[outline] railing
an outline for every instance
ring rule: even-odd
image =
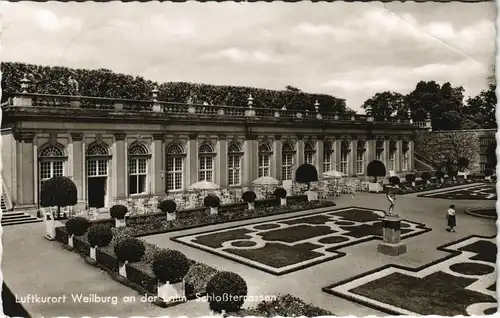
[[[292,118],[313,120],[334,121],[347,121],[366,122],[374,121],[373,118],[367,115],[355,114],[329,113],[321,113],[317,111],[279,109],[236,106],[206,105],[180,103],[151,100],[127,100],[108,98],[79,96],[26,93],[18,93],[8,99],[5,107],[29,107],[74,108],[104,110],[116,112],[124,111],[133,112],[149,112],[185,115],[199,115],[237,117],[274,118]],[[391,117],[379,122],[410,124],[409,119],[400,119]],[[414,123],[414,127],[421,127],[419,123]]]

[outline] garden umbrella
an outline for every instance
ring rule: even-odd
[[[214,190],[219,188],[219,185],[216,184],[212,182],[205,180],[203,180],[195,183],[188,187],[188,190],[203,190],[206,195],[206,190]]]
[[[263,176],[253,181],[254,186],[255,185],[264,186],[266,190],[266,194],[268,191],[268,186],[273,185],[279,185],[280,183],[280,181],[272,177],[268,176]]]
[[[323,177],[328,178],[342,178],[343,176],[343,174],[341,172],[333,170],[334,171],[330,171],[323,173]]]

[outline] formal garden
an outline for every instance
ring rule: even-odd
[[[338,208],[334,202],[316,198],[311,184],[318,180],[316,169],[310,165],[303,165],[296,171],[296,181],[307,186],[302,194],[290,196],[284,188],[278,187],[266,198],[258,200],[255,192],[249,190],[242,193],[241,203],[221,204],[220,198],[212,193],[206,194],[201,207],[180,210],[174,200],[163,200],[158,205],[159,212],[129,216],[129,206],[118,204],[110,208],[109,218],[92,220],[81,216],[73,216],[56,225],[61,208],[76,204],[77,190],[73,182],[67,177],[55,177],[45,182],[42,188],[42,206],[54,207],[55,214],[45,216],[46,238],[60,242],[65,249],[79,254],[86,263],[108,273],[111,278],[147,297],[150,302],[161,307],[169,307],[196,300],[203,296],[208,296],[207,309],[216,314],[224,313],[239,316],[255,315],[268,317],[279,315],[310,317],[335,314],[286,293],[256,304],[249,308],[242,308],[248,293],[247,281],[238,273],[219,269],[206,263],[201,259],[190,259],[181,251],[183,246],[194,248],[275,276],[283,276],[328,262],[333,265],[348,254],[344,249],[373,241],[385,240],[386,212],[378,209],[354,206]],[[463,315],[487,313],[496,310],[495,268],[496,246],[493,238],[473,236],[436,248],[450,255],[417,268],[413,268],[390,264],[335,283],[322,289],[323,293],[348,300],[390,314],[413,315],[418,314]],[[199,228],[196,232],[169,237],[174,242],[180,244],[178,249],[164,248],[146,241],[140,237]],[[419,222],[403,219],[396,230],[403,240],[427,233],[432,229]],[[202,227],[244,220],[250,221],[244,224],[207,231]],[[389,177],[390,189],[405,189],[398,177]],[[454,191],[487,191],[485,183]],[[265,216],[277,216],[271,221],[258,221]],[[415,178],[406,177],[407,184],[414,186]],[[300,216],[278,215],[304,211]],[[444,181],[437,174],[438,182]],[[413,302],[406,301],[408,295]]]

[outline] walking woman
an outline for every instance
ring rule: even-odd
[[[450,207],[447,211],[447,223],[448,227],[446,230],[451,232],[455,232],[454,228],[456,227],[456,216],[455,205],[450,205]]]

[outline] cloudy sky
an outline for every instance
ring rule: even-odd
[[[0,4],[2,26],[0,60],[84,68],[106,68],[118,72],[141,76],[158,81],[184,81],[215,84],[241,85],[282,90],[287,85],[296,86],[304,91],[326,93],[346,99],[349,107],[357,110],[365,100],[377,92],[389,90],[404,93],[411,91],[419,80],[450,81],[454,86],[463,85],[467,95],[474,95],[484,88],[493,63],[495,31],[494,27],[495,3],[374,3],[228,3],[93,3],[8,3],[3,0]]]

